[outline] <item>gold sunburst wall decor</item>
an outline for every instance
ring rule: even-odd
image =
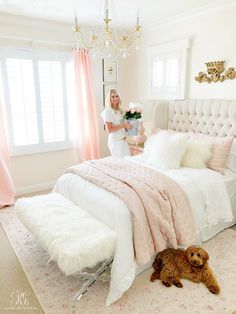
[[[207,83],[216,82],[222,82],[228,79],[232,79],[231,80],[236,78],[236,71],[234,67],[230,67],[227,71],[225,71],[224,65],[225,61],[216,61],[212,62],[209,62],[205,63],[207,67],[207,73],[203,72],[199,72],[198,76],[195,77],[195,80],[200,83],[207,82]],[[224,73],[223,73],[224,71],[226,72]]]

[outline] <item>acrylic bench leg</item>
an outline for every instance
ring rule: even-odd
[[[105,261],[99,269],[93,274],[91,278],[90,278],[85,282],[80,290],[75,294],[74,299],[75,300],[79,301],[82,296],[87,292],[89,288],[97,279],[103,272],[105,272],[108,267],[112,264],[113,260],[113,258],[108,259],[110,260]]]
[[[46,264],[46,268],[48,266],[50,262],[54,262],[53,261],[50,257]]]

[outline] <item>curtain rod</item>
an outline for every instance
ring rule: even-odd
[[[53,45],[59,45],[64,46],[73,47],[73,43],[68,42],[52,41],[43,40],[26,38],[25,37],[9,36],[0,35],[0,41],[1,39],[14,40],[30,42],[32,46],[38,43]]]

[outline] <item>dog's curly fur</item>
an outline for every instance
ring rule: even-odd
[[[209,266],[207,260],[210,258],[207,252],[201,248],[196,246],[191,246],[185,250],[181,249],[171,249],[173,248],[166,249],[158,253],[153,263],[154,271],[150,279],[152,282],[158,279],[160,279],[165,286],[170,287],[172,284],[181,289],[183,286],[180,280],[182,278],[188,279],[196,283],[202,282],[208,288],[211,293],[216,294],[220,293],[220,288],[215,277]]]

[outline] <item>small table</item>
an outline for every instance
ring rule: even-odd
[[[131,156],[134,156],[142,153],[143,152],[143,148],[144,147],[135,145],[129,144],[128,144],[130,151]]]

